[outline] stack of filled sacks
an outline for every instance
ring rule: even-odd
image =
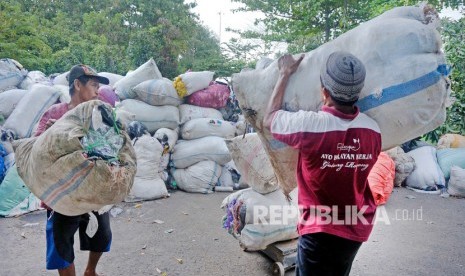
[[[145,157],[146,166],[152,167],[156,172],[151,173],[150,170],[139,172],[136,180],[135,187],[126,201],[143,200],[153,199],[168,196],[168,192],[160,186],[160,180],[168,181],[168,175],[167,168],[169,161],[169,156],[178,138],[179,115],[179,111],[178,107],[182,102],[175,89],[172,81],[162,77],[154,60],[151,59],[116,82],[113,86],[121,102],[116,105],[116,113],[120,116],[126,117],[132,115],[131,120],[141,123],[154,138],[150,142],[146,136],[142,140],[142,145],[139,140],[135,145],[136,148],[145,146],[150,147],[152,151],[147,153],[140,152],[140,154],[147,154]],[[153,185],[149,187],[149,181],[143,181],[140,179],[147,178],[153,179]],[[147,188],[152,190],[144,195],[140,194]],[[148,145],[143,145],[146,141]],[[159,145],[155,145],[157,141]]]
[[[242,122],[235,122],[227,121],[234,112],[231,107],[230,90],[227,84],[212,81],[214,73],[209,71],[201,72],[187,72],[175,78],[174,85],[179,96],[187,103],[180,106],[180,139],[174,149],[171,159],[172,168],[171,173],[178,187],[185,191],[192,192],[208,193],[214,189],[219,190],[232,190],[234,185],[233,174],[237,171],[224,141],[234,137],[239,133],[243,133],[246,125]]]
[[[182,190],[189,192],[210,193],[217,184],[223,172],[225,173],[230,172],[223,167],[232,159],[225,143],[224,138],[232,138],[235,134],[235,127],[230,122],[224,121],[221,113],[215,109],[184,104],[180,106],[180,135],[181,139],[177,141],[171,156],[171,160],[172,166],[171,173],[178,187]]]
[[[39,120],[42,115],[49,107],[57,102],[62,102],[69,98],[69,95],[64,93],[59,87],[53,85],[49,78],[39,71],[28,71],[21,66],[23,65],[12,59],[0,59],[0,128],[1,140],[0,144],[2,159],[0,183],[0,216],[15,216],[39,209],[40,201],[32,194],[19,176],[15,165],[15,155],[11,143],[14,139],[31,137],[35,131]]]
[[[230,195],[223,200],[221,207],[226,213],[223,219],[223,226],[232,235],[238,239],[241,247],[247,251],[255,251],[262,250],[272,243],[293,239],[298,237],[297,228],[299,213],[297,203],[297,187],[289,194],[291,201],[287,200],[281,189],[275,191],[264,195],[256,192],[251,188],[238,191]]]

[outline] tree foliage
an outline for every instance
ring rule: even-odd
[[[255,25],[263,24],[266,30],[260,31],[251,31],[239,32],[243,38],[259,38],[265,41],[271,41],[286,42],[289,46],[288,51],[292,53],[305,52],[309,51],[351,29],[363,22],[368,20],[396,6],[413,5],[417,4],[421,1],[403,0],[307,0],[303,1],[291,0],[287,1],[277,0],[231,0],[234,2],[245,4],[236,11],[260,11],[265,15],[255,21]],[[428,2],[439,10],[444,7],[451,7],[455,8],[463,4],[463,1],[455,0],[433,0]]]
[[[188,69],[197,70],[216,70],[227,64],[227,59],[221,54],[219,43],[209,31],[199,23],[197,16],[191,10],[196,3],[185,4],[183,0],[84,0],[80,1],[58,0],[5,0],[0,2],[0,57],[9,57],[17,60],[30,70],[40,70],[47,74],[66,71],[76,63],[90,64],[98,70],[122,74],[137,67],[153,57],[164,77],[172,78]]]

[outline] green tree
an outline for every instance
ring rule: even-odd
[[[441,135],[448,133],[452,133],[465,135],[465,30],[465,19],[463,18],[457,21],[443,20],[443,29],[442,34],[444,41],[444,47],[448,62],[453,68],[450,78],[451,82],[452,96],[456,101],[447,109],[447,117],[445,123],[435,130],[427,134],[424,138],[432,142],[437,142]]]
[[[262,24],[266,27],[263,32],[251,31],[239,32],[243,38],[259,38],[266,41],[276,41],[289,43],[289,52],[304,52],[309,51],[351,29],[363,22],[368,20],[396,6],[412,5],[416,4],[420,1],[402,0],[312,0],[300,1],[292,0],[288,1],[274,0],[231,0],[234,2],[238,2],[245,5],[236,11],[261,11],[265,16],[256,20],[255,25]],[[439,9],[446,7],[458,7],[464,2],[455,0],[449,1],[434,0],[428,2]]]

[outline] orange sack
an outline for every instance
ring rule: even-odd
[[[376,205],[380,205],[385,204],[388,200],[393,190],[395,174],[395,164],[391,157],[387,154],[385,152],[381,152],[376,163],[370,172],[368,178],[369,185],[373,195]]]

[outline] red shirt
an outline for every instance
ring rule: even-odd
[[[39,121],[39,123],[35,133],[34,132],[34,136],[40,136],[46,129],[46,124],[49,119],[59,120],[65,113],[69,111],[68,104],[66,103],[59,103],[51,106],[50,106],[48,110],[44,113]]]
[[[298,185],[298,202],[301,213],[297,231],[301,235],[320,232],[324,232],[359,242],[366,241],[372,231],[376,206],[368,185],[367,177],[381,150],[381,136],[379,127],[376,122],[357,109],[354,115],[345,114],[331,107],[323,106],[322,111],[318,112],[305,111],[291,112],[280,110],[275,113],[271,127],[271,132],[274,138],[287,144],[299,150],[299,154],[296,174]]]

